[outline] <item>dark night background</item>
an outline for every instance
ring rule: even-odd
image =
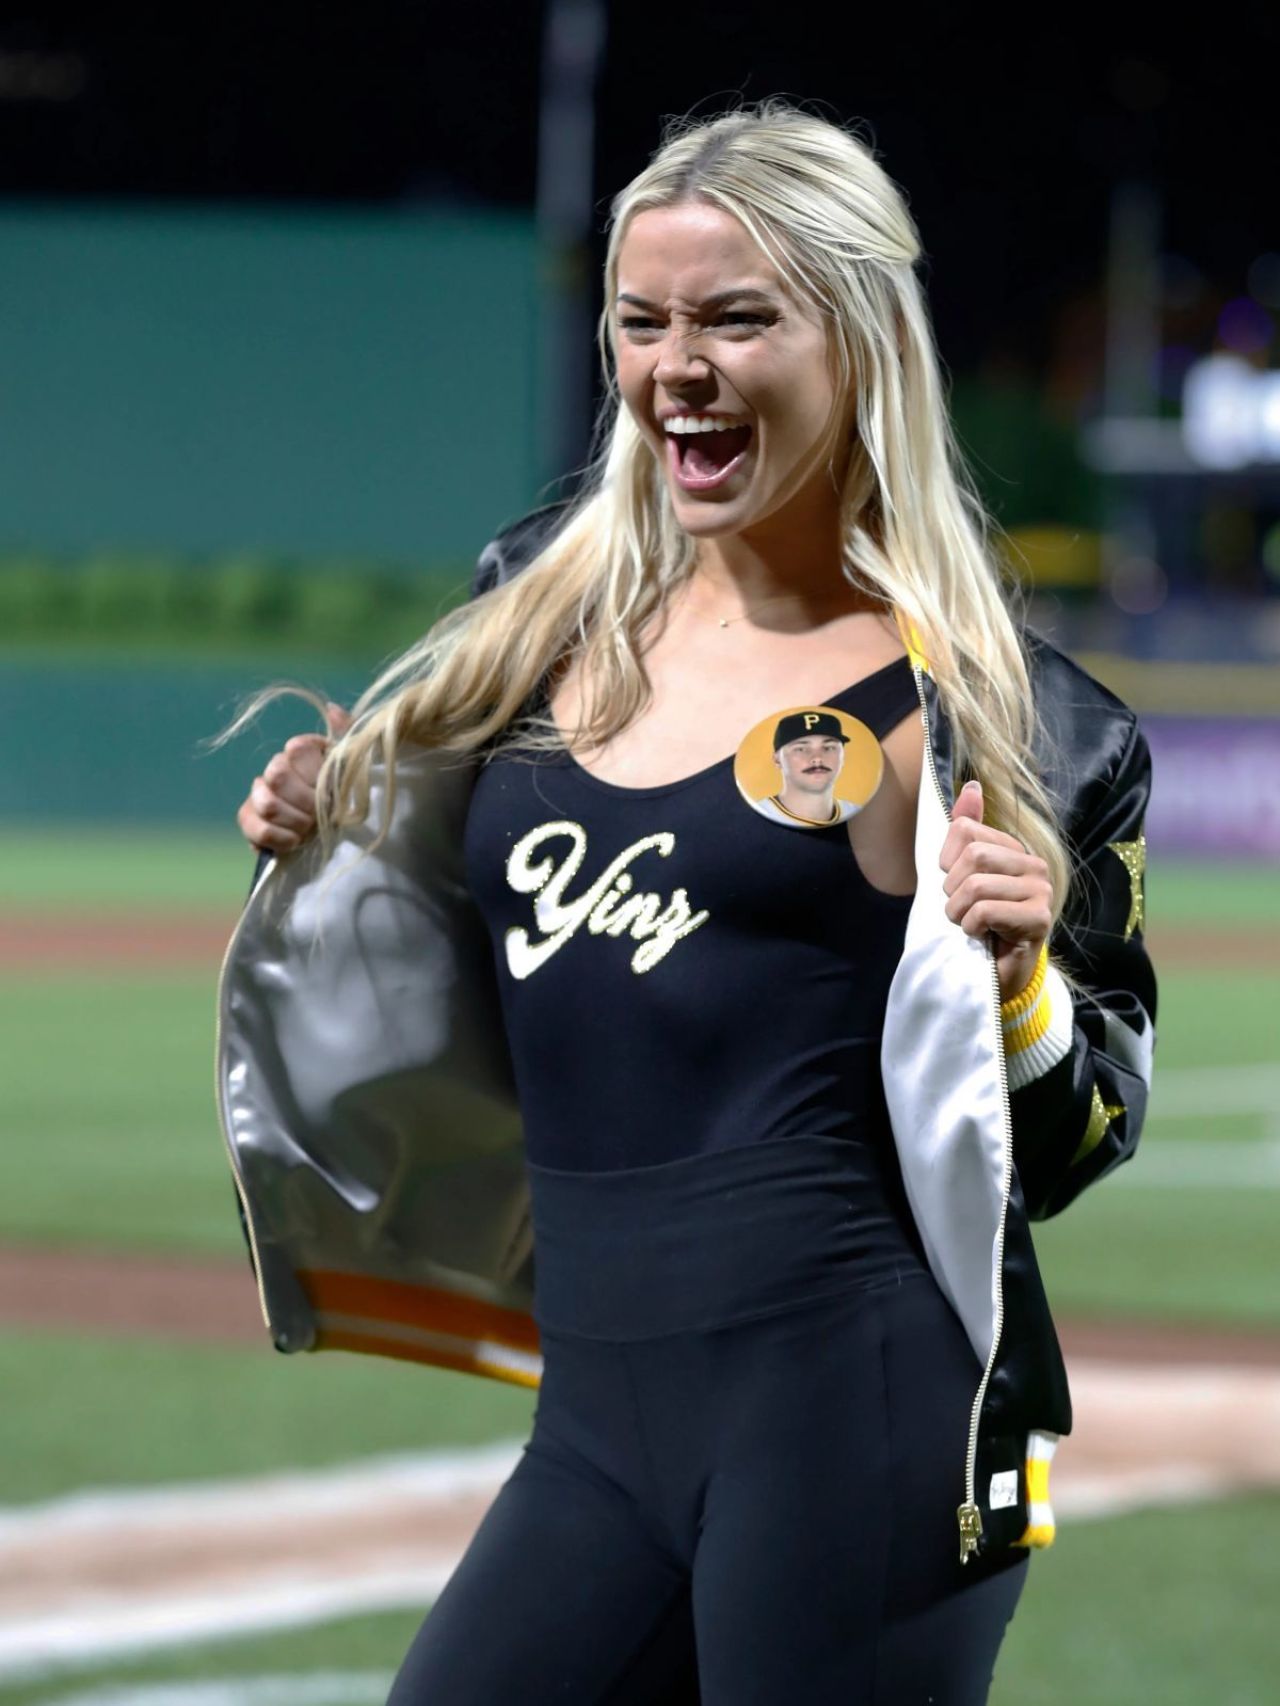
[[[375,1705],[529,1421],[533,1392],[377,1356],[278,1357],[263,1331],[211,1092],[218,968],[255,868],[236,810],[287,737],[321,727],[313,707],[285,697],[219,751],[209,743],[255,691],[283,680],[347,705],[470,590],[478,552],[581,465],[596,373],[591,321],[609,202],[658,147],[665,120],[783,95],[858,129],[911,206],[957,441],[995,525],[988,540],[1032,626],[1135,712],[1153,759],[1142,835],[1096,847],[1118,831],[1100,778],[1070,830],[1094,843],[1100,881],[1127,885],[1146,856],[1142,925],[1160,984],[1153,1097],[1134,1163],[1033,1232],[1072,1384],[1076,1426],[1053,1463],[1059,1542],[1036,1561],[997,1668],[990,1706],[1274,1706],[1280,1573],[1280,1293],[1275,1281],[1280,1128],[1280,219],[1275,173],[1280,7],[836,7],[803,0],[612,4],[597,85],[588,218],[556,227],[546,190],[574,184],[553,145],[573,127],[549,122],[548,23],[597,0],[295,1],[152,7],[0,0],[0,727],[0,1505],[0,1701],[5,1706]],[[368,1168],[398,1167],[415,1134],[391,1123],[368,1144]],[[408,1288],[390,1348],[415,1356],[424,1341]],[[627,1023],[602,1010],[587,1054],[628,1047]],[[462,1111],[476,1092],[465,1046],[454,1091]],[[766,1012],[804,992],[764,988]]]
[[[1109,185],[1128,173],[1156,179],[1164,196],[1165,248],[1234,293],[1255,255],[1270,190],[1279,12],[1235,7],[1193,29],[1077,9],[1057,24],[973,9],[912,21],[895,8],[842,13],[814,4],[702,4],[675,11],[623,0],[611,6],[599,102],[595,180],[599,211],[655,148],[663,116],[778,92],[825,104],[832,117],[859,122],[908,196],[924,238],[935,319],[947,363],[961,370],[992,350],[1007,350],[1046,371],[1074,324],[1063,308],[1090,295],[1102,261]],[[405,201],[530,205],[534,196],[541,5],[415,5],[196,9],[145,24],[106,7],[81,13],[8,6],[0,16],[0,195],[69,196]]]
[[[566,319],[548,281],[572,275],[580,249],[549,264],[537,174],[551,2],[478,6],[383,4],[231,6],[169,14],[16,5],[0,9],[0,206],[10,223],[10,369],[27,368],[10,406],[8,549],[69,552],[102,546],[360,552],[457,563],[582,463],[598,384],[591,335],[610,199],[652,156],[666,120],[783,94],[857,129],[904,192],[924,242],[921,266],[960,444],[994,520],[1017,539],[1011,559],[1070,646],[1114,653],[1266,661],[1280,649],[1280,454],[1223,470],[1198,463],[1180,444],[1186,374],[1201,358],[1225,352],[1262,382],[1280,357],[1280,244],[1271,179],[1279,11],[1239,6],[1182,28],[1116,9],[1077,10],[1052,21],[982,11],[934,15],[744,0],[671,9],[614,0],[598,75],[585,300]],[[513,452],[449,533],[441,518],[457,487],[421,422],[443,403],[487,421],[490,454]],[[281,246],[241,290],[237,261],[144,298],[130,282],[162,279],[161,253],[184,248],[189,269],[220,210],[243,226],[244,257]],[[361,278],[315,283],[332,252],[358,270],[393,226],[404,252],[370,296]],[[181,476],[188,511],[127,513],[120,495],[164,484]],[[26,271],[59,215],[83,222],[64,242],[64,273]],[[124,393],[135,431],[94,483],[93,465]],[[456,327],[418,293],[430,263],[467,309]],[[180,395],[201,400],[206,434],[183,463],[163,460],[186,430]],[[222,494],[240,502],[237,537],[196,512]],[[135,245],[100,282],[99,257],[127,226]],[[1099,422],[1130,432],[1119,460],[1092,433]],[[293,368],[261,366],[251,328],[266,351],[292,350]],[[75,425],[75,470],[57,468],[67,420]],[[99,360],[132,312],[115,370]],[[227,306],[200,369],[204,321]],[[23,341],[23,316],[45,318],[41,342]],[[91,518],[102,538],[62,525],[66,513]],[[48,470],[44,525],[30,491]],[[57,501],[70,479],[81,482],[78,507]],[[362,494],[331,479],[340,459]],[[269,514],[272,483],[294,505]],[[37,415],[50,435],[48,451],[28,430]]]

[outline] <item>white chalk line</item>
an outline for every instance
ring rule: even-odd
[[[425,1609],[454,1570],[458,1553],[438,1554],[404,1567],[301,1579],[286,1572],[267,1582],[259,1577],[246,1593],[182,1594],[70,1607],[61,1615],[0,1624],[0,1678],[26,1679],[118,1660],[192,1640],[229,1640],[292,1627],[312,1626],[353,1615]],[[173,1485],[158,1489],[79,1492],[34,1509],[0,1510],[0,1561],[6,1547],[46,1539],[112,1535],[121,1540],[192,1527],[231,1532],[265,1516],[286,1523],[302,1510],[336,1518],[365,1511],[385,1498],[450,1502],[468,1495],[492,1496],[519,1456],[517,1443],[475,1450],[373,1460],[335,1470]],[[1119,1170],[1116,1179],[1146,1186],[1272,1188],[1280,1183],[1280,1141],[1174,1141],[1144,1145],[1139,1166]],[[1210,1499],[1239,1491],[1239,1479],[1184,1463],[1070,1480],[1055,1487],[1055,1509],[1066,1522],[1104,1518],[1132,1510]],[[1262,1066],[1158,1071],[1151,1117],[1162,1120],[1232,1115],[1274,1115],[1280,1104],[1280,1067]],[[310,1676],[164,1685],[145,1694],[150,1706],[359,1706],[350,1679]],[[140,1706],[144,1696],[136,1687],[68,1698],[66,1706]],[[378,1676],[368,1686],[384,1691],[388,1681]]]
[[[1151,1109],[1153,1116],[1172,1118],[1269,1112],[1280,1097],[1280,1064],[1272,1062],[1193,1068],[1163,1068],[1157,1051],[1153,1071]]]
[[[82,1601],[61,1615],[38,1617],[0,1632],[0,1681],[31,1681],[56,1672],[127,1660],[169,1647],[198,1643],[214,1643],[330,1623],[352,1617],[410,1610],[424,1612],[442,1590],[458,1561],[455,1555],[432,1569],[380,1573],[358,1579],[345,1572],[330,1580],[300,1581],[286,1578],[267,1585],[258,1577],[244,1593],[226,1592],[205,1597],[150,1597],[131,1607],[117,1596],[106,1606]]]
[[[1163,1142],[1149,1135],[1142,1142],[1132,1160],[1116,1170],[1108,1179],[1106,1189],[1113,1184],[1132,1189],[1165,1189],[1280,1190],[1280,1140],[1236,1141],[1206,1141],[1196,1140]]]
[[[0,1679],[26,1678],[56,1669],[125,1657],[181,1642],[212,1641],[332,1621],[340,1617],[426,1607],[439,1594],[461,1555],[461,1545],[440,1542],[430,1531],[467,1499],[488,1503],[520,1457],[518,1441],[468,1450],[387,1457],[326,1469],[138,1489],[88,1490],[30,1508],[0,1509],[0,1579],[23,1580],[56,1548],[110,1546],[127,1558],[129,1549],[150,1548],[151,1568],[166,1537],[182,1536],[187,1554],[198,1553],[202,1534],[213,1544],[243,1532],[245,1570],[203,1590],[183,1586],[131,1593],[127,1581],[113,1592],[98,1581],[47,1614],[0,1616]],[[323,1555],[252,1569],[254,1545],[266,1531],[367,1520],[371,1512],[400,1513],[409,1507],[420,1514],[422,1539],[413,1547],[395,1543],[342,1560]]]
[[[1130,1188],[1258,1190],[1280,1190],[1280,1067],[1271,1062],[1227,1067],[1177,1068],[1162,1070],[1157,1059],[1148,1118],[1148,1129],[1131,1163],[1115,1171],[1114,1183]],[[1161,1126],[1186,1120],[1209,1121],[1250,1116],[1262,1122],[1262,1136],[1252,1139],[1178,1138],[1161,1134]]]
[[[384,1706],[394,1673],[356,1672],[317,1672],[295,1675],[273,1675],[104,1687],[55,1696],[47,1706]]]
[[[286,1521],[301,1514],[338,1516],[366,1510],[371,1502],[386,1497],[447,1501],[495,1487],[515,1468],[523,1442],[506,1441],[480,1447],[427,1453],[386,1455],[328,1469],[300,1470],[216,1480],[167,1483],[157,1487],[81,1490],[35,1506],[0,1507],[0,1561],[5,1547],[35,1539],[84,1535],[107,1530],[125,1537],[149,1529],[218,1524],[230,1529],[262,1517]]]
[[[0,1617],[0,1680],[30,1680],[119,1661],[189,1642],[214,1642],[391,1611],[426,1611],[455,1567],[466,1540],[456,1531],[459,1501],[489,1501],[519,1457],[518,1443],[473,1450],[376,1459],[324,1470],[155,1488],[78,1493],[43,1505],[0,1511],[0,1575],[45,1543],[119,1544],[121,1580],[77,1590],[39,1615]],[[226,1539],[242,1523],[287,1526],[319,1511],[338,1519],[338,1543],[328,1557],[317,1552],[313,1564],[247,1578],[241,1591],[227,1584],[183,1592],[180,1579],[146,1591],[129,1587],[127,1545],[171,1531],[189,1552],[198,1548],[199,1530]],[[1129,1511],[1210,1499],[1240,1492],[1247,1477],[1186,1461],[1071,1474],[1068,1442],[1055,1476],[1053,1502],[1060,1522],[1101,1519]],[[1231,1375],[1220,1368],[1179,1367],[1121,1368],[1078,1360],[1072,1363],[1072,1380],[1082,1393],[1109,1391],[1135,1417],[1152,1403],[1196,1413],[1226,1397]],[[361,1558],[342,1542],[341,1518],[384,1508],[401,1515],[408,1505],[425,1531],[416,1557],[392,1547],[386,1557]],[[238,1682],[234,1696],[161,1696],[147,1706],[283,1706],[296,1696],[247,1696]],[[1240,1373],[1248,1390],[1238,1402],[1254,1412],[1259,1402],[1280,1406],[1280,1375],[1252,1369]],[[427,1533],[432,1512],[443,1519],[452,1507],[454,1533],[443,1538]],[[306,1678],[262,1679],[262,1687],[301,1684]],[[326,1696],[297,1696],[299,1706],[325,1706]],[[118,1706],[108,1694],[90,1706]]]

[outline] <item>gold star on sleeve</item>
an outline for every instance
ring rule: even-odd
[[[1123,1104],[1104,1104],[1096,1083],[1092,1091],[1090,1112],[1085,1133],[1072,1158],[1072,1164],[1077,1163],[1091,1152],[1106,1133],[1111,1123],[1127,1112]]]
[[[1144,879],[1146,856],[1145,831],[1134,841],[1107,844],[1125,866],[1131,886],[1130,908],[1124,932],[1124,941],[1128,941],[1135,929],[1145,929],[1145,904]]]

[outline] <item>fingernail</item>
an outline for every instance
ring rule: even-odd
[[[981,783],[976,779],[971,779],[966,782],[963,792],[972,789],[981,792]]]

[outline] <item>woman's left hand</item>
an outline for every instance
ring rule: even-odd
[[[1045,861],[1030,854],[1014,837],[982,822],[983,800],[980,783],[971,781],[960,791],[940,856],[940,864],[945,873],[946,916],[974,937],[991,931],[1002,1002],[1007,1002],[1021,992],[1032,976],[1041,946],[1049,936],[1052,920],[1052,889]]]

